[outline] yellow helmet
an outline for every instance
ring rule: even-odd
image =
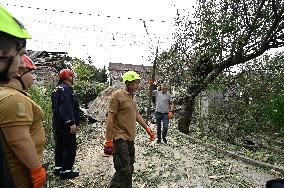
[[[128,71],[124,73],[122,77],[123,79],[124,84],[126,81],[131,81],[129,82],[136,80],[140,80],[141,78],[139,74],[138,74],[134,71]]]
[[[1,17],[0,26],[0,31],[7,33],[18,38],[29,39],[33,38],[31,36],[24,27],[23,24],[13,17],[5,8],[0,5],[0,19]]]

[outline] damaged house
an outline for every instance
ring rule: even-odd
[[[57,76],[59,71],[64,65],[67,62],[71,61],[71,57],[68,56],[66,52],[57,52],[37,51],[31,51],[31,50],[27,52],[28,56],[33,60],[37,67],[38,68],[34,71],[36,79],[35,84],[41,86],[54,86],[56,85],[58,80],[58,76]]]
[[[142,77],[141,82],[141,88],[145,88],[147,86],[147,82],[150,78],[150,75],[152,70],[152,66],[136,65],[131,64],[113,63],[109,63],[109,68],[108,66],[109,74],[109,81],[110,85],[112,85],[117,82],[120,82],[123,73],[128,71],[131,70],[136,72]]]

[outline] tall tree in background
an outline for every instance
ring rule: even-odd
[[[188,134],[190,130],[190,125],[194,108],[194,102],[197,95],[203,90],[224,70],[236,65],[245,63],[261,55],[270,49],[284,46],[284,0],[222,0],[218,1],[204,0],[199,0],[194,16],[194,20],[190,21],[188,16],[183,16],[178,13],[176,40],[176,44],[167,52],[162,53],[160,57],[159,71],[165,75],[169,75],[168,78],[170,82],[178,86],[180,82],[185,88],[183,91],[184,96],[182,101],[184,106],[178,126],[179,130],[184,133]]]
[[[72,67],[76,73],[77,74],[77,78],[75,82],[74,89],[75,90],[81,104],[84,104],[87,108],[87,104],[91,101],[95,99],[103,89],[104,89],[107,77],[106,74],[106,69],[98,69],[93,65],[92,64],[91,58],[89,56],[88,62],[89,63],[87,63],[82,60],[78,59],[74,59],[72,62]]]
[[[106,83],[107,81],[108,76],[107,75],[107,70],[105,64],[104,67],[101,69],[99,69],[100,74],[100,78],[99,82],[102,83]]]
[[[94,72],[96,72],[97,68],[89,64],[86,64],[83,60],[75,58],[76,59],[73,59],[72,63],[72,67],[77,75],[78,79],[81,80],[87,80],[92,82],[92,78],[94,77]]]
[[[106,68],[104,65],[103,69],[99,69],[94,66],[92,61],[90,57],[89,57],[87,61],[88,61],[88,64],[82,60],[75,58],[72,62],[72,66],[76,73],[79,79],[83,80],[87,80],[90,82],[96,82],[103,83],[107,82],[107,72]]]

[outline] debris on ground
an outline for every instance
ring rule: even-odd
[[[268,180],[276,178],[283,178],[284,175],[274,170],[269,170],[257,167],[234,159],[197,143],[190,142],[182,133],[178,133],[173,125],[169,130],[168,139],[168,144],[158,144],[155,142],[150,142],[148,136],[140,126],[137,126],[137,137],[135,142],[136,152],[136,157],[135,168],[133,176],[133,188],[154,188],[207,187],[236,187],[262,188]],[[81,127],[78,133],[78,149],[75,166],[76,170],[80,170],[80,175],[77,179],[63,181],[52,175],[52,163],[49,171],[48,182],[48,187],[79,187],[102,188],[107,186],[111,179],[114,172],[112,157],[105,157],[103,153],[103,147],[105,132],[105,126],[103,122],[97,122],[93,124]],[[45,161],[53,162],[53,153],[45,153]],[[152,123],[151,127],[155,130],[156,126]]]

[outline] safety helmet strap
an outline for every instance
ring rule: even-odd
[[[13,77],[16,79],[21,83],[22,89],[24,89],[25,91],[26,87],[22,79],[22,77],[24,74],[21,75],[21,76]]]

